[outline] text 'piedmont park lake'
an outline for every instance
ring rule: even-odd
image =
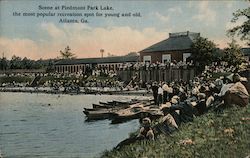
[[[110,120],[104,120],[88,122],[85,121],[85,116],[82,111],[84,107],[91,108],[93,103],[97,103],[100,101],[123,100],[129,100],[136,97],[128,96],[100,95],[59,95],[28,93],[0,93],[0,148],[1,152],[4,157],[85,157],[98,157],[102,151],[111,149],[124,139],[128,137],[129,133],[136,131],[139,127],[139,122],[136,120],[121,124],[110,124]]]

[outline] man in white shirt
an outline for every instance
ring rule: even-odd
[[[159,84],[158,93],[158,99],[157,97],[158,103],[157,101],[159,107],[163,102],[163,90],[161,86],[161,84]]]
[[[168,96],[168,92],[169,88],[167,84],[165,82],[162,87],[163,91],[163,103],[165,104],[167,102]]]

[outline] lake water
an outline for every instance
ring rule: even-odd
[[[89,122],[85,121],[85,116],[82,111],[84,107],[92,108],[92,103],[97,103],[100,101],[127,100],[135,97],[127,96],[101,95],[55,95],[47,94],[13,93],[0,93],[0,150],[4,158],[5,157],[23,157],[27,158],[40,157],[87,157],[98,157],[102,151],[111,149],[124,139],[128,137],[129,133],[139,129],[139,124],[138,120],[134,120],[127,123],[112,125],[109,120],[104,120]]]

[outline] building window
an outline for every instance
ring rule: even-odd
[[[162,57],[162,63],[166,63],[171,62],[171,54],[163,54]]]
[[[143,62],[146,63],[151,63],[151,56],[143,56]]]
[[[188,59],[191,55],[191,53],[183,53],[183,62],[186,62],[187,61],[187,57]]]

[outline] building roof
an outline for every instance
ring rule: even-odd
[[[250,48],[243,48],[241,49],[244,55],[246,56],[250,56]]]
[[[69,65],[86,64],[96,64],[113,63],[118,63],[133,62],[137,62],[139,60],[139,56],[132,56],[126,55],[128,56],[116,56],[112,57],[96,58],[90,58],[74,59],[63,59],[56,62],[55,65]]]
[[[141,51],[140,52],[140,53],[149,52],[158,52],[169,51],[186,50],[191,48],[191,46],[196,38],[199,37],[200,37],[200,33],[196,33],[187,31],[188,32],[170,33],[169,34],[169,38],[155,44]]]

